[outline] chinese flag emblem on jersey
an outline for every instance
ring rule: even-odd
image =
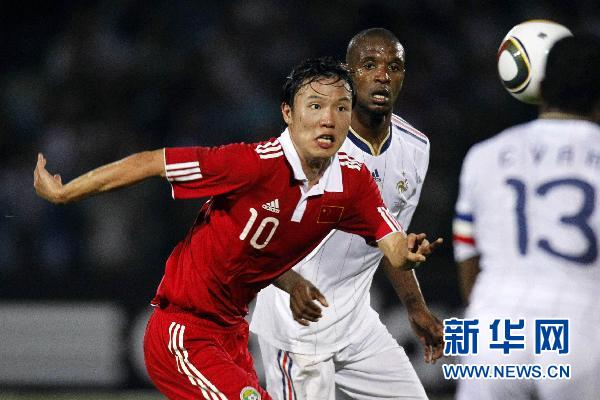
[[[338,206],[321,206],[321,208],[318,216],[317,223],[338,223],[341,219],[344,207]]]

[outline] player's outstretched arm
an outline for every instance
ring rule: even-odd
[[[377,242],[379,248],[387,258],[389,261],[391,266],[403,270],[410,270],[415,268],[422,262],[426,261],[426,255],[418,252],[419,245],[426,239],[424,234],[417,235],[413,234],[409,234],[408,236],[401,232],[396,232],[386,236]]]
[[[433,363],[443,355],[443,326],[440,320],[434,315],[431,312],[427,306],[421,291],[414,271],[403,271],[392,267],[385,256],[380,264],[394,288],[398,296],[403,303],[405,305],[411,326],[424,348],[424,358],[426,363]]]
[[[42,153],[38,154],[37,164],[34,173],[34,188],[39,196],[55,204],[64,204],[82,199],[100,193],[105,192],[132,185],[147,178],[154,176],[165,176],[164,165],[164,149],[140,152],[115,162],[100,167],[80,176],[64,185],[59,174],[52,175],[46,169],[46,160]]]
[[[308,326],[310,322],[316,322],[322,317],[321,307],[315,301],[316,299],[322,306],[329,307],[327,301],[323,294],[309,281],[293,270],[288,270],[274,281],[273,284],[280,289],[290,294],[290,307],[294,319],[303,326]]]

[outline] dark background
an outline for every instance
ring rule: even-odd
[[[146,308],[160,280],[167,256],[191,225],[201,201],[172,201],[168,184],[157,179],[138,186],[66,206],[53,206],[34,196],[32,176],[38,150],[47,155],[49,172],[60,172],[65,182],[92,168],[142,150],[185,145],[215,145],[239,141],[253,142],[278,135],[282,124],[278,102],[280,85],[293,66],[304,58],[325,55],[344,56],[348,40],[361,29],[384,26],[396,34],[406,49],[406,80],[395,111],[429,136],[431,143],[430,167],[411,231],[425,231],[432,237],[442,236],[447,242],[418,273],[427,301],[450,308],[461,306],[451,248],[451,223],[461,161],[469,146],[517,123],[535,118],[536,109],[512,99],[502,87],[496,73],[496,52],[502,38],[512,26],[527,19],[550,19],[564,24],[574,32],[600,32],[600,3],[596,1],[326,1],[112,1],[1,2],[0,14],[0,301],[31,300],[108,300],[118,302],[131,317]],[[388,284],[377,274],[375,285],[389,304],[396,302]]]

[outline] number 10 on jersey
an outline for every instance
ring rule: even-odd
[[[250,240],[250,244],[255,248],[260,250],[267,246],[274,234],[279,224],[279,219],[270,216],[263,218]],[[249,209],[251,215],[239,237],[241,240],[245,240],[254,226],[258,216],[257,210],[253,208]],[[258,241],[264,231],[269,225],[270,230],[265,239],[260,244]]]

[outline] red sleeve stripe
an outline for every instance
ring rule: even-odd
[[[403,232],[403,230],[401,226],[385,207],[378,207],[377,209],[383,219],[393,232]]]
[[[466,244],[471,245],[475,245],[475,241],[473,237],[462,236],[460,235],[454,234],[453,237],[453,241],[456,243]]]

